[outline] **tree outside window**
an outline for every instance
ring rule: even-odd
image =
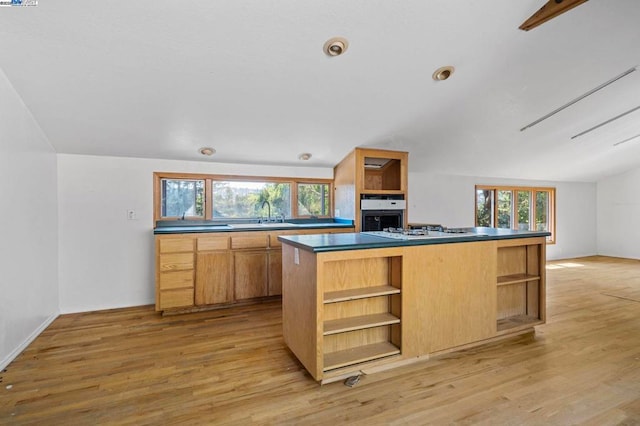
[[[162,211],[162,217],[176,217],[180,218],[189,217],[204,217],[204,180],[162,179],[161,185]]]
[[[291,208],[290,195],[291,185],[287,183],[277,183],[250,181],[213,181],[212,186],[212,215],[213,219],[224,218],[251,218],[266,217],[270,214],[271,218],[282,217],[291,218]],[[270,203],[268,208],[265,202]]]
[[[298,216],[330,216],[330,199],[329,184],[320,184],[300,183],[297,187],[297,200]]]

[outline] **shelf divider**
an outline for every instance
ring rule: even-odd
[[[363,329],[401,323],[399,318],[390,313],[380,313],[367,315],[342,318],[330,320],[324,322],[324,335],[328,335]]]
[[[401,350],[390,342],[380,342],[378,343],[361,346],[355,348],[324,354],[324,371],[331,370],[350,365],[399,354]]]
[[[497,279],[497,285],[499,286],[504,285],[508,285],[526,282],[540,279],[540,275],[518,274],[499,276]]]
[[[367,298],[394,294],[398,294],[402,291],[400,289],[389,285],[385,285],[381,286],[375,286],[328,292],[324,293],[324,303],[326,304]]]

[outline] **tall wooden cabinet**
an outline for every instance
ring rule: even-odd
[[[408,152],[363,148],[356,148],[343,159],[339,164],[334,167],[335,216],[348,219],[354,220],[356,233],[361,230],[361,213],[360,202],[363,195],[399,195],[408,200]],[[405,209],[404,218],[404,225],[406,228],[408,215]]]

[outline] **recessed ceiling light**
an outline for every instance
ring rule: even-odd
[[[438,81],[443,81],[448,79],[454,72],[455,68],[452,66],[446,66],[438,68],[432,75],[433,80]]]
[[[301,153],[298,157],[299,160],[305,161],[309,160],[312,156],[312,154],[310,153]]]
[[[207,156],[211,156],[217,151],[213,148],[209,147],[203,147],[199,149],[200,154]]]
[[[338,56],[344,53],[348,49],[349,43],[345,38],[341,37],[333,37],[326,42],[323,47],[323,51],[329,56]]]

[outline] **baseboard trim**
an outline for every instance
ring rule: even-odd
[[[15,358],[19,355],[41,334],[60,314],[58,313],[54,313],[49,317],[27,337],[24,341],[9,354],[5,358],[0,361],[0,371],[4,370]]]

